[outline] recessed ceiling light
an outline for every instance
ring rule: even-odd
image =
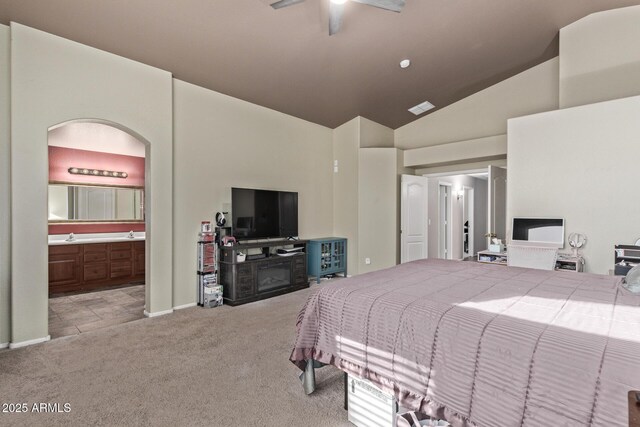
[[[434,105],[427,101],[424,102],[419,104],[409,109],[410,112],[416,115],[419,115],[425,112],[434,108]]]
[[[408,59],[404,59],[400,61],[400,67],[403,69],[405,69],[409,67],[411,63],[412,62]]]

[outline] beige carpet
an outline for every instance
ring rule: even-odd
[[[143,319],[74,336],[60,338],[40,345],[0,352],[0,403],[45,403],[71,403],[70,413],[0,414],[0,425],[148,425],[257,426],[349,426],[343,404],[342,373],[331,366],[317,370],[318,389],[313,395],[305,396],[297,376],[299,370],[287,360],[294,337],[296,316],[311,290],[298,292],[242,306],[207,309],[196,307],[178,311],[171,315],[150,319]]]

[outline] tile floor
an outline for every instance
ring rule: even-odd
[[[73,335],[142,318],[144,309],[145,289],[144,285],[136,285],[126,287],[76,295],[49,298],[49,331],[52,339],[64,336]]]

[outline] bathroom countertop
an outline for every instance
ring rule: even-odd
[[[145,232],[137,232],[133,233],[134,238],[128,237],[129,233],[107,233],[85,234],[75,234],[73,240],[69,240],[69,234],[57,235],[48,235],[48,245],[52,246],[59,245],[88,244],[93,243],[108,243],[134,241],[145,241]]]

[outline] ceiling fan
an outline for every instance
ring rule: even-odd
[[[330,0],[329,21],[329,35],[333,35],[339,31],[341,25],[344,8],[344,4],[349,0]],[[351,0],[355,2],[368,5],[395,12],[400,12],[405,4],[405,0]],[[306,0],[281,0],[271,4],[274,9],[278,9],[300,3]]]

